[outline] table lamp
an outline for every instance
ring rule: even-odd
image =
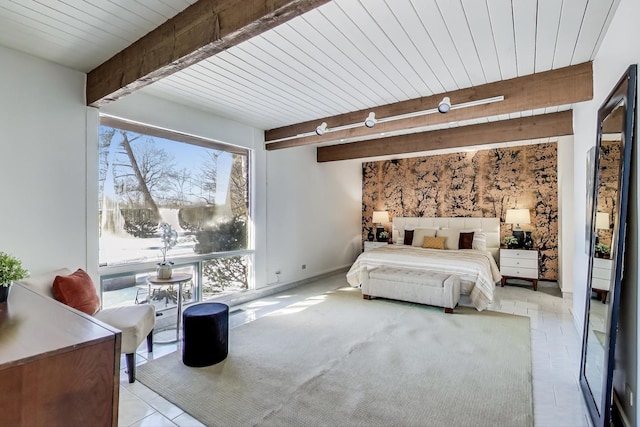
[[[529,209],[507,209],[505,219],[505,224],[513,224],[517,225],[513,229],[512,235],[518,239],[518,247],[522,247],[524,239],[524,231],[520,228],[520,224],[530,224],[530,214]]]
[[[384,223],[388,223],[389,221],[389,215],[388,211],[374,211],[373,214],[372,218],[372,222],[375,224],[379,224],[377,228],[376,229],[376,239],[380,241],[380,233],[384,231],[384,227],[381,225]]]
[[[599,238],[598,230],[610,230],[610,224],[609,213],[605,212],[598,211],[596,214],[596,218],[595,225],[596,230],[595,243],[598,244]]]

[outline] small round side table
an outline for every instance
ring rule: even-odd
[[[177,311],[176,338],[171,340],[161,341],[154,341],[160,344],[164,344],[178,342],[180,338],[181,323],[182,315],[182,284],[188,282],[193,278],[192,274],[175,273],[168,279],[159,279],[155,275],[147,277],[147,281],[149,289],[148,295],[151,296],[151,285],[156,286],[171,285],[178,284]]]

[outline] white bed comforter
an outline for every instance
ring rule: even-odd
[[[491,253],[479,250],[438,250],[402,245],[388,245],[386,246],[363,252],[354,263],[347,274],[347,281],[353,287],[358,287],[362,282],[364,275],[370,270],[376,267],[385,265],[414,268],[458,275],[462,282],[468,282],[472,284],[469,294],[474,307],[479,311],[484,310],[492,302],[496,282],[502,278],[499,269]]]

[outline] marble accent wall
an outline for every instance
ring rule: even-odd
[[[388,210],[391,216],[418,217],[499,217],[504,222],[506,210],[512,208],[529,208],[531,216],[531,224],[521,226],[526,231],[532,231],[534,243],[540,250],[540,279],[557,280],[558,274],[558,200],[557,177],[557,143],[547,143],[533,145],[420,157],[363,163],[362,236],[366,240],[368,227],[372,227],[371,218],[374,210]],[[501,239],[512,233],[512,225],[501,223]],[[385,226],[390,231],[391,223]]]

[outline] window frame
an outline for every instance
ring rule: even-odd
[[[247,248],[238,250],[197,254],[175,258],[175,268],[184,265],[194,265],[197,271],[194,279],[197,298],[196,301],[201,301],[202,293],[202,263],[212,259],[242,256],[248,257],[249,265],[247,290],[255,289],[255,247],[254,210],[254,149],[240,146],[182,132],[120,118],[106,114],[100,113],[98,127],[106,126],[170,140],[181,143],[194,145],[235,154],[246,156],[247,184]],[[142,274],[155,270],[158,260],[151,260],[108,265],[100,265],[99,260],[100,243],[99,232],[100,225],[98,222],[98,235],[96,240],[98,253],[97,262],[97,271],[100,281],[100,295],[103,293],[102,279],[123,276],[129,274]],[[98,171],[100,159],[96,157]],[[99,180],[96,180],[96,190],[98,190]]]

